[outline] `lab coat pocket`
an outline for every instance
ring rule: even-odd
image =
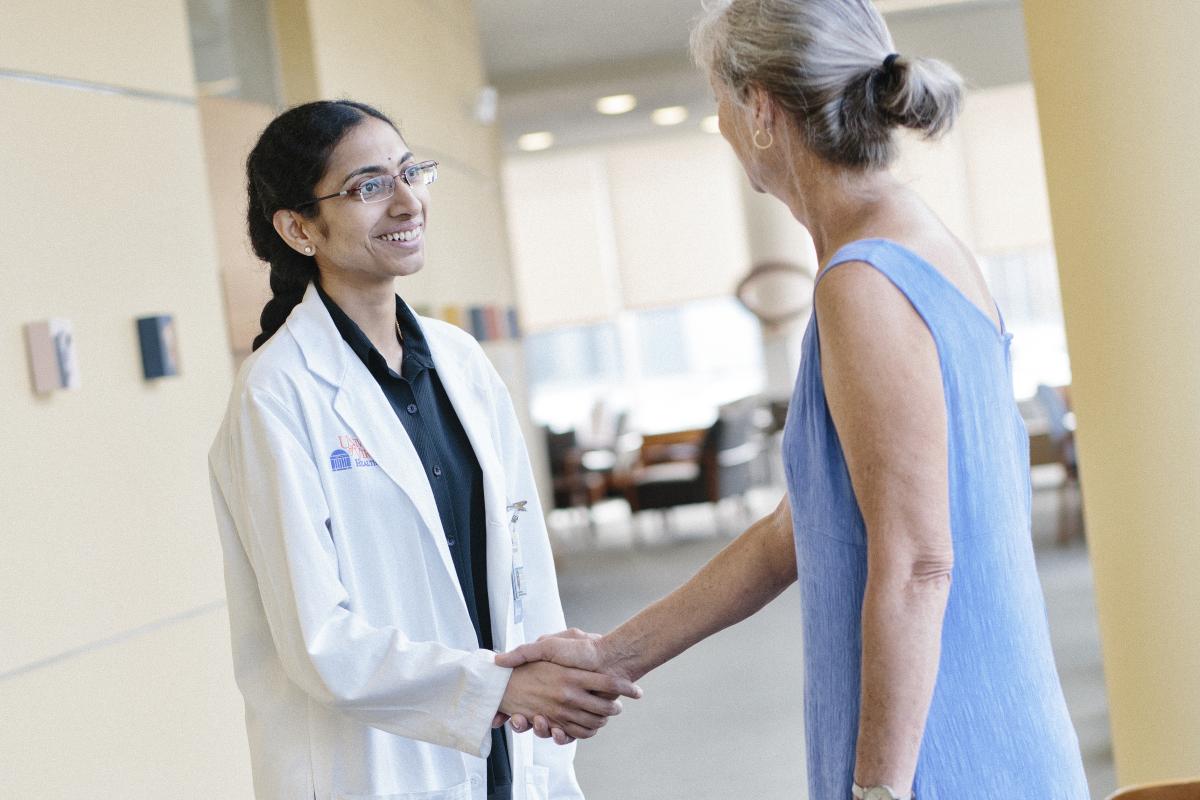
[[[541,765],[530,764],[525,769],[526,800],[549,800],[549,768]]]
[[[335,795],[336,800],[472,800],[472,783],[468,781],[451,788],[433,791],[406,793],[372,794],[355,794],[339,793]]]

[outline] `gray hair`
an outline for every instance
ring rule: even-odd
[[[894,45],[886,24],[870,0],[708,0],[691,34],[692,54],[697,64],[730,89],[740,103],[754,86],[765,90],[796,123],[811,150],[828,162],[856,169],[885,169],[896,156],[892,128],[905,127],[921,132],[931,139],[950,129],[960,109],[963,87],[961,76],[942,61],[901,56],[885,67]]]

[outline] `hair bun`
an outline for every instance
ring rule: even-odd
[[[868,102],[875,106],[881,121],[922,132],[927,137],[934,137],[949,129],[957,118],[962,102],[963,82],[957,72],[946,63],[933,59],[910,59],[892,54],[885,59],[883,66],[876,71]]]
[[[938,61],[916,59],[894,53],[895,44],[876,6],[867,0],[708,0],[693,30],[691,41],[693,58],[714,79],[730,89],[736,102],[744,103],[751,89],[764,89],[797,126],[806,143],[816,155],[832,163],[855,169],[885,169],[894,159],[897,149],[893,128],[910,127],[933,137],[949,128],[957,116],[962,96],[962,81],[953,69]]]

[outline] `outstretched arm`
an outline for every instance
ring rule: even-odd
[[[682,586],[636,615],[600,640],[618,673],[635,680],[713,634],[754,614],[776,597],[796,579],[795,552],[789,505],[786,496],[771,514],[759,520],[723,550]]]
[[[797,578],[790,510],[785,497],[774,512],[759,520],[709,562],[685,584],[642,611],[604,637],[595,637],[573,630],[565,636],[547,637],[497,656],[496,663],[510,668],[532,661],[548,661],[565,666],[605,672],[632,682],[709,636],[754,614],[778,595]],[[514,728],[524,729],[524,720],[514,719]],[[537,732],[546,733],[544,725]]]

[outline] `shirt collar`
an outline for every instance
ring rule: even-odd
[[[424,369],[432,369],[434,365],[428,343],[414,313],[398,295],[396,301],[396,314],[403,337],[402,377],[411,378]],[[358,325],[317,285],[317,290],[340,335],[369,370],[388,369],[385,360]]]

